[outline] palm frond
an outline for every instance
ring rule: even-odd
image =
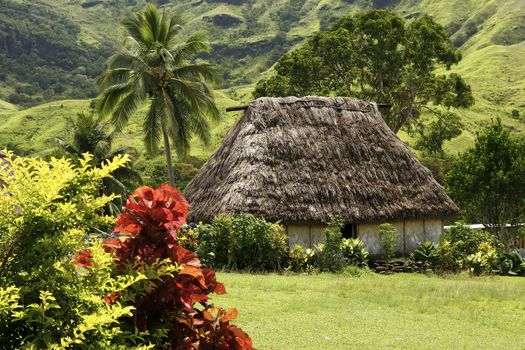
[[[125,83],[129,77],[129,76],[132,71],[130,68],[114,68],[107,70],[97,78],[97,84],[100,86],[108,86],[112,85]]]
[[[169,87],[174,90],[174,95],[178,97],[178,100],[185,100],[191,107],[193,113],[208,115],[215,120],[219,120],[221,115],[217,107],[211,90],[209,86],[203,82],[197,81],[177,79],[171,79]]]
[[[123,20],[121,24],[127,32],[131,38],[132,38],[140,45],[146,47],[150,47],[151,43],[146,33],[144,33],[145,29],[144,22],[144,16],[142,12],[138,12],[131,18]]]
[[[164,108],[162,99],[155,97],[152,101],[150,107],[143,124],[144,142],[146,150],[149,154],[153,154],[158,151],[158,145],[160,141],[162,134],[162,128],[163,122],[165,118]]]
[[[121,131],[127,124],[130,118],[136,111],[140,102],[142,102],[143,99],[137,91],[136,89],[130,92],[118,102],[113,111],[111,118],[112,123],[117,131]]]
[[[209,145],[211,140],[210,126],[206,118],[200,115],[194,116],[195,117],[191,119],[191,130],[205,145]]]
[[[133,50],[126,49],[112,56],[110,59],[108,66],[110,69],[123,68],[127,68],[133,70],[138,71],[142,69],[148,69],[149,67],[142,57],[140,52]]]
[[[207,38],[206,34],[201,32],[197,32],[192,35],[181,45],[177,46],[172,50],[174,58],[174,62],[177,64],[195,58],[199,54],[203,52],[207,53],[211,51],[211,46]]]
[[[130,81],[125,83],[112,85],[105,89],[100,96],[97,102],[97,110],[100,115],[105,116],[109,115],[116,107],[120,100],[126,96],[131,92],[133,85]]]
[[[141,29],[144,37],[150,45],[156,42],[160,42],[159,40],[159,36],[161,29],[162,17],[159,13],[155,5],[149,4],[142,13],[143,19],[143,24]]]
[[[176,41],[178,33],[183,30],[186,23],[185,19],[182,16],[178,15],[171,15],[169,21],[169,29],[167,34],[163,41],[168,49],[172,49]]]
[[[206,83],[202,81],[201,86],[201,94],[202,92],[201,100],[204,107],[204,113],[214,121],[220,121],[222,116],[219,110],[215,100],[212,88]]]
[[[176,99],[172,91],[163,91],[163,99],[166,105],[167,118],[165,126],[167,129],[176,151],[180,157],[184,157],[188,154],[190,147],[191,132],[190,128],[191,124],[191,106],[189,106],[185,100],[180,99]]]
[[[207,63],[194,63],[181,66],[176,68],[173,72],[176,77],[183,79],[194,79],[207,81],[211,83],[215,83],[218,79],[218,75],[217,70],[214,65]]]

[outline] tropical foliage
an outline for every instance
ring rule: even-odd
[[[81,112],[74,118],[69,118],[69,123],[72,130],[72,142],[59,138],[53,138],[61,152],[70,157],[75,161],[82,158],[86,152],[92,155],[91,163],[95,166],[101,166],[117,156],[126,154],[129,150],[125,148],[112,149],[115,132],[109,132],[110,127],[108,123],[94,116],[92,113]],[[107,193],[114,193],[119,195],[125,197],[129,188],[141,184],[142,180],[138,172],[134,170],[129,161],[126,166],[122,166],[115,170],[111,177],[103,178],[103,190]]]
[[[426,241],[419,244],[411,255],[411,257],[414,261],[426,263],[430,267],[435,267],[437,263],[438,259],[437,250],[437,246],[433,243],[429,241]]]
[[[461,60],[461,54],[455,49],[444,28],[426,14],[408,22],[390,10],[374,10],[350,16],[343,17],[327,29],[317,34],[302,46],[282,57],[275,66],[275,74],[259,82],[256,87],[254,96],[323,95],[357,96],[368,100],[389,104],[392,108],[382,111],[387,123],[393,131],[397,132],[404,126],[413,125],[424,110],[434,114],[442,131],[438,134],[426,135],[425,141],[432,142],[433,147],[442,145],[443,141],[457,135],[457,118],[450,118],[452,107],[470,107],[474,102],[470,88],[459,74],[437,74],[437,68],[449,69]]]
[[[155,264],[161,263],[173,267],[172,275],[146,280],[147,285],[142,295],[133,288],[115,291],[105,300],[111,304],[115,303],[122,297],[131,301],[134,316],[122,321],[132,327],[137,327],[139,331],[165,335],[165,348],[184,349],[252,349],[251,340],[242,330],[229,323],[238,315],[235,309],[223,310],[208,303],[210,293],[224,294],[225,290],[224,286],[216,280],[214,270],[204,269],[198,257],[178,244],[177,237],[180,227],[186,220],[188,204],[182,194],[177,190],[167,185],[163,185],[156,190],[146,187],[139,188],[128,200],[123,213],[118,216],[115,230],[120,236],[103,244],[114,258],[118,274],[127,275],[130,271],[142,271]]]
[[[288,240],[282,226],[268,222],[262,218],[259,218],[249,214],[242,214],[235,216],[222,215],[215,217],[211,225],[200,225],[198,228],[200,244],[197,250],[198,255],[203,257],[204,261],[211,266],[225,268],[255,270],[278,270],[285,267],[288,253]]]
[[[502,125],[501,120],[497,119],[477,135],[475,146],[459,156],[452,164],[447,179],[450,195],[462,209],[465,219],[471,222],[483,223],[489,230],[509,246],[511,246],[519,231],[515,225],[525,219],[525,159],[525,142],[521,139],[512,136],[509,130]]]
[[[57,348],[62,340],[67,344],[74,338],[81,343],[85,332],[102,336],[127,337],[131,334],[117,335],[111,331],[112,323],[120,316],[130,312],[128,308],[118,307],[107,309],[101,300],[94,298],[102,292],[101,285],[107,283],[118,285],[123,282],[114,280],[102,271],[96,284],[84,280],[84,273],[70,263],[76,251],[81,250],[101,233],[110,230],[115,219],[104,214],[103,209],[114,197],[99,194],[101,181],[126,162],[126,156],[119,156],[98,169],[91,166],[91,157],[86,155],[77,167],[69,160],[52,158],[48,163],[37,159],[14,157],[10,152],[0,168],[0,226],[0,347],[4,349],[19,349],[23,346],[29,349],[48,348]]]
[[[206,143],[211,139],[207,117],[218,119],[220,114],[215,103],[209,82],[215,81],[215,72],[210,64],[194,61],[198,54],[209,51],[210,47],[203,34],[194,34],[184,41],[180,38],[185,24],[181,17],[164,11],[160,12],[154,5],[150,5],[122,23],[128,36],[124,48],[110,59],[107,71],[98,79],[103,90],[98,99],[98,111],[105,116],[111,114],[111,120],[117,130],[121,130],[128,122],[130,117],[135,113],[140,105],[147,102],[149,106],[143,122],[144,145],[150,154],[156,153],[161,137],[163,140],[170,182],[174,186],[174,180],[170,141],[180,156],[188,155],[190,137],[195,134]]]
[[[480,272],[487,272],[488,267],[495,268],[496,260],[494,260],[495,256],[500,256],[504,249],[503,244],[490,233],[482,230],[473,230],[462,224],[456,224],[447,230],[440,238],[441,242],[437,250],[437,268],[442,271],[457,272],[472,267],[472,264],[479,264]],[[486,258],[487,253],[490,258],[490,265],[481,261]]]
[[[81,349],[252,349],[251,340],[242,330],[230,324],[237,314],[235,309],[224,310],[208,304],[208,293],[225,293],[224,285],[216,281],[213,270],[202,269],[198,258],[178,244],[177,237],[180,225],[185,222],[188,205],[181,193],[165,184],[156,190],[141,187],[128,201],[124,211],[117,219],[114,239],[107,238],[115,220],[104,214],[103,207],[115,197],[100,195],[101,180],[127,161],[125,156],[118,156],[101,167],[92,167],[90,156],[85,156],[78,167],[63,158],[46,162],[36,159],[16,158],[9,153],[0,170],[0,196],[5,199],[0,205],[0,344],[3,349],[64,349],[68,348]]]

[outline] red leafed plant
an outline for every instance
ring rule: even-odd
[[[197,256],[179,245],[177,239],[180,225],[186,222],[188,204],[182,193],[166,184],[162,184],[156,191],[149,187],[140,187],[128,199],[123,212],[117,219],[115,230],[121,237],[104,243],[106,250],[112,254],[119,269],[123,271],[131,266],[136,269],[167,259],[180,267],[177,274],[163,277],[162,281],[155,281],[155,288],[151,288],[143,295],[137,295],[134,300],[135,312],[133,323],[141,331],[152,330],[159,328],[167,329],[171,349],[227,349],[246,350],[253,349],[250,337],[238,327],[229,323],[238,315],[235,309],[226,310],[214,307],[208,303],[208,294],[213,293],[222,294],[226,292],[223,284],[218,282],[214,270],[203,268]],[[89,266],[89,256],[84,252],[78,252],[75,262]],[[114,302],[122,295],[121,291],[116,291],[103,299],[109,304]]]

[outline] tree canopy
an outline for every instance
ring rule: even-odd
[[[396,132],[402,127],[414,123],[425,108],[440,118],[444,115],[439,109],[431,106],[441,106],[448,110],[452,107],[470,107],[474,102],[470,87],[459,74],[437,74],[437,68],[447,69],[461,60],[461,54],[455,49],[444,28],[426,14],[408,22],[390,10],[374,10],[367,12],[341,18],[332,26],[316,35],[299,48],[292,51],[281,58],[275,66],[275,74],[258,82],[254,93],[255,97],[265,96],[308,95],[332,95],[355,96],[381,103],[392,104],[390,110],[384,111],[385,120],[392,130]],[[451,118],[444,118],[445,122]]]
[[[508,244],[516,230],[507,229],[506,225],[514,225],[525,218],[525,141],[511,135],[509,130],[502,125],[501,120],[498,119],[477,135],[475,146],[459,156],[453,163],[449,171],[447,179],[450,194],[463,211],[463,216],[469,221],[482,223]]]

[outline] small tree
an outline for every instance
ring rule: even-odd
[[[58,147],[60,152],[69,157],[79,164],[84,158],[84,154],[88,153],[92,154],[91,163],[97,167],[102,167],[117,156],[125,155],[130,149],[124,147],[113,149],[113,142],[116,135],[115,131],[111,130],[109,123],[103,121],[100,117],[96,117],[91,113],[80,112],[73,118],[68,119],[69,126],[72,128],[71,142],[57,137],[53,139]],[[140,174],[133,169],[131,162],[129,162],[125,165],[115,170],[111,177],[104,177],[102,189],[107,194],[115,193],[121,197],[117,199],[120,208],[124,204],[122,200],[127,194],[129,188],[141,184],[142,180]]]
[[[474,147],[462,154],[453,162],[447,178],[448,188],[449,193],[460,207],[466,220],[473,222],[481,222],[489,230],[509,246],[517,231],[513,226],[525,217],[525,142],[511,135],[509,130],[504,127],[499,117],[477,135]],[[507,227],[508,223],[512,227]]]
[[[393,257],[396,248],[396,244],[399,236],[397,229],[392,225],[388,223],[383,224],[379,225],[379,243],[383,257],[386,259]]]
[[[324,230],[325,236],[325,242],[318,244],[315,248],[316,252],[314,257],[315,263],[321,271],[326,271],[337,272],[343,269],[346,263],[342,248],[343,239],[341,229],[344,225],[344,223],[340,217],[333,217]]]

